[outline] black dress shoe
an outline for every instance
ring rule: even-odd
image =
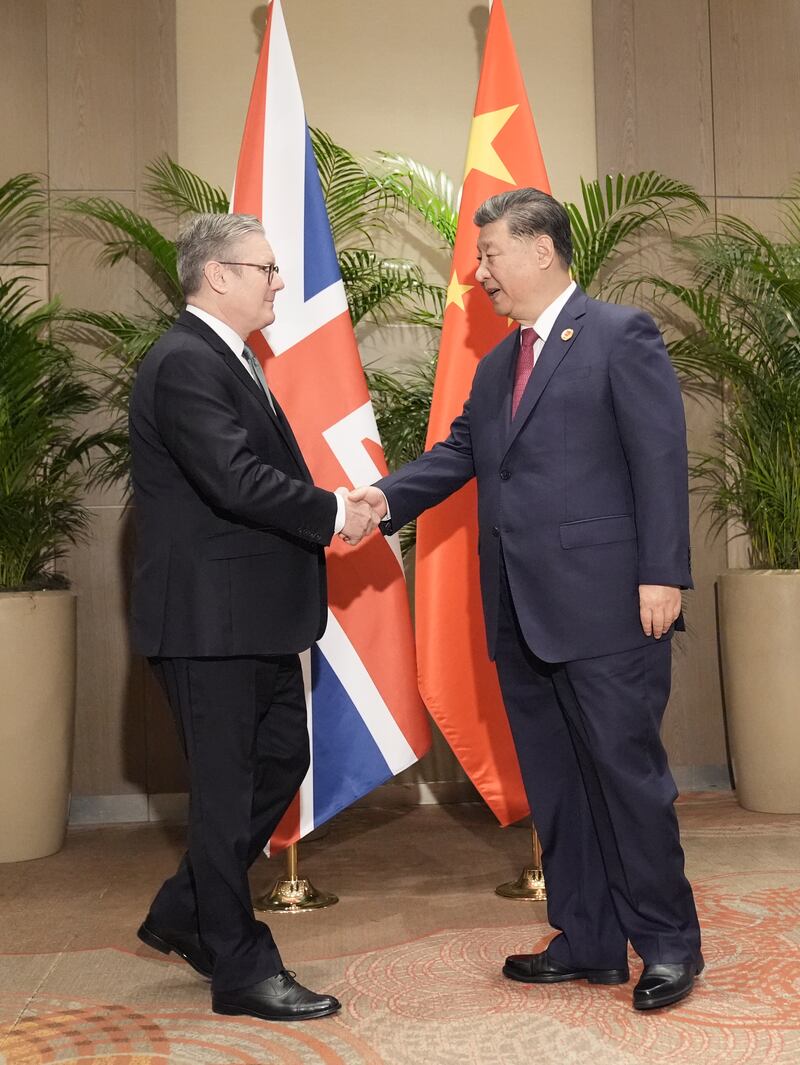
[[[592,984],[613,985],[625,983],[629,978],[628,967],[605,969],[573,968],[564,966],[548,957],[547,950],[536,954],[514,955],[507,957],[502,971],[507,978],[526,983],[556,983],[574,980],[585,979]]]
[[[247,1015],[270,1021],[296,1021],[313,1019],[332,1014],[341,1008],[340,1002],[333,996],[316,994],[298,983],[293,972],[284,970],[276,975],[244,988],[236,990],[214,992],[212,996],[212,1008],[214,1013],[228,1015]]]
[[[212,977],[213,965],[213,957],[203,944],[198,934],[159,928],[148,916],[137,931],[138,938],[147,945],[164,954],[175,953],[184,960],[198,973],[208,979]]]
[[[701,955],[696,963],[657,963],[645,966],[633,993],[633,1007],[638,1010],[651,1010],[674,1004],[689,995],[693,988],[695,979],[703,970],[705,964]]]

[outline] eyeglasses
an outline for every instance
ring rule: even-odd
[[[271,283],[273,276],[280,273],[278,265],[274,263],[262,264],[243,262],[219,261],[221,265],[231,265],[248,266],[253,267],[261,271],[268,283]]]

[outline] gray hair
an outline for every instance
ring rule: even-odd
[[[563,206],[551,196],[537,189],[524,187],[496,194],[482,203],[473,216],[474,223],[480,228],[490,223],[504,219],[511,234],[517,237],[532,237],[544,234],[551,237],[556,253],[564,266],[569,267],[573,256],[569,215]]]
[[[243,214],[199,214],[192,217],[182,230],[176,241],[178,276],[184,295],[188,297],[198,292],[202,284],[204,265],[211,260],[221,261],[231,254],[240,240],[253,233],[264,236],[264,229],[260,220],[254,216]]]

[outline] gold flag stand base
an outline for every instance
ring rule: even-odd
[[[297,847],[294,843],[287,850],[287,875],[277,879],[269,892],[254,901],[254,908],[260,912],[283,913],[295,913],[324,908],[336,904],[339,900],[335,894],[318,891],[307,878],[298,877],[297,860]]]
[[[496,894],[504,898],[521,900],[538,901],[546,901],[547,897],[543,873],[541,868],[525,867],[517,880],[502,884],[495,889]]]
[[[495,889],[495,893],[499,896],[507,899],[542,902],[547,900],[547,896],[544,876],[541,859],[541,847],[535,827],[532,831],[533,849],[533,865],[525,867],[520,875],[516,880],[502,884]]]

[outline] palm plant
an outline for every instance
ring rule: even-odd
[[[127,482],[129,459],[127,413],[129,397],[137,365],[162,333],[171,326],[182,306],[182,295],[178,277],[174,242],[153,221],[113,199],[95,196],[85,200],[70,200],[62,205],[66,218],[75,220],[78,233],[100,244],[99,262],[110,267],[122,261],[134,261],[148,278],[150,291],[141,297],[145,308],[138,314],[73,309],[63,313],[63,320],[71,324],[71,338],[94,346],[100,354],[96,369],[102,401],[110,417],[105,449],[94,470],[97,482],[107,485]],[[188,212],[226,212],[229,204],[225,193],[165,157],[148,166],[149,179],[146,189],[162,213],[172,218]]]
[[[625,176],[621,174],[589,182],[581,181],[581,207],[569,202],[565,204],[572,230],[573,252],[572,273],[578,284],[592,295],[616,299],[625,288],[621,275],[627,270],[629,257],[640,249],[645,238],[674,237],[674,228],[680,229],[708,212],[706,202],[692,187],[654,171],[647,171]]]
[[[0,277],[0,590],[17,590],[64,586],[66,582],[55,572],[54,564],[70,545],[86,534],[89,515],[80,500],[87,480],[89,450],[102,442],[102,435],[77,431],[75,421],[95,407],[95,395],[78,371],[73,353],[55,334],[51,326],[58,313],[57,301],[35,305],[27,278],[17,276]],[[37,178],[25,173],[0,185],[0,239],[6,256],[17,265],[24,264],[35,243],[47,202]]]
[[[430,296],[431,285],[426,281],[418,264],[406,258],[386,257],[378,249],[378,245],[391,231],[391,221],[400,199],[398,189],[381,173],[372,171],[367,165],[320,130],[311,129],[311,137],[322,188],[352,320],[355,327],[364,320],[382,323],[406,319],[435,296]]]
[[[670,354],[678,370],[692,387],[724,399],[724,417],[717,431],[718,451],[693,455],[693,474],[716,529],[726,528],[732,519],[748,537],[750,564],[757,569],[800,569],[800,204],[800,181],[794,182],[794,200],[787,200],[783,212],[785,239],[776,241],[738,218],[719,218],[716,231],[684,242],[696,261],[693,277],[688,285],[670,283],[661,278],[647,278],[666,314],[676,305],[691,315],[670,346]]]

